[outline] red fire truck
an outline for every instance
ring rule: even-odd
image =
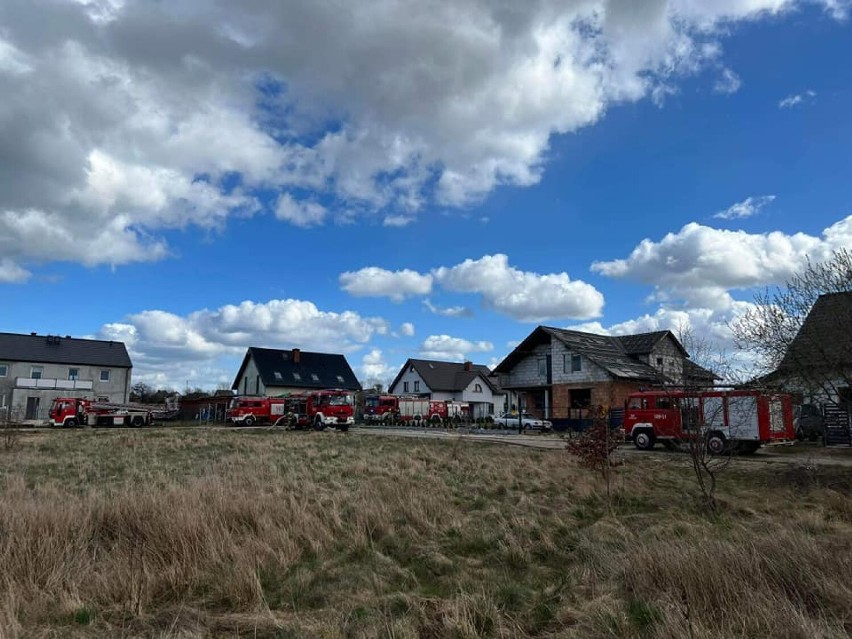
[[[417,396],[387,395],[372,395],[365,398],[365,413],[364,418],[366,422],[390,424],[415,424],[428,423],[434,425],[452,421],[470,421],[470,403],[451,400],[432,400],[428,398]]]
[[[624,430],[639,450],[652,450],[657,440],[670,449],[692,436],[699,434],[706,439],[706,445],[711,453],[720,454],[728,450],[747,453],[755,452],[762,444],[789,442],[795,438],[792,401],[789,395],[764,393],[754,390],[729,390],[683,391],[662,390],[637,392],[630,395],[625,403]]]
[[[153,420],[152,411],[147,407],[129,404],[122,404],[94,401],[88,398],[59,397],[54,399],[48,413],[50,425],[55,427],[98,426],[128,426],[139,427],[150,425]]]
[[[330,426],[346,431],[354,422],[353,394],[349,391],[341,389],[327,389],[293,394],[283,397],[238,397],[233,399],[226,418],[234,423],[250,426],[256,423],[276,423],[289,425],[299,428],[308,426],[320,429]]]

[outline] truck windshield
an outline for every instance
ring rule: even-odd
[[[369,408],[374,408],[378,406],[379,404],[379,398],[377,397],[367,397],[365,400],[365,406]]]
[[[347,394],[345,395],[333,395],[328,398],[328,404],[337,406],[344,405],[352,405],[352,396]]]

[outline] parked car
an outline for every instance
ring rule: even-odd
[[[552,423],[547,420],[539,419],[524,411],[520,416],[520,421],[522,422],[524,430],[535,430],[544,432],[552,430]],[[519,415],[516,413],[504,413],[494,419],[495,423],[509,428],[518,428],[519,422]]]
[[[824,428],[824,420],[818,405],[810,404],[804,404],[795,407],[794,416],[794,426],[797,438],[801,441],[805,440],[814,441],[818,440],[823,434]]]

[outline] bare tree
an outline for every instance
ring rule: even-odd
[[[823,262],[815,263],[809,260],[803,270],[780,287],[766,290],[755,296],[753,307],[730,325],[737,347],[755,356],[759,374],[770,375],[765,381],[780,383],[809,397],[838,398],[842,389],[852,387],[852,337],[848,329],[852,324],[852,251],[839,249]]]

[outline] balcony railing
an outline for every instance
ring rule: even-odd
[[[75,380],[48,378],[32,378],[16,377],[16,388],[28,388],[48,390],[54,389],[59,390],[93,390],[93,380]]]

